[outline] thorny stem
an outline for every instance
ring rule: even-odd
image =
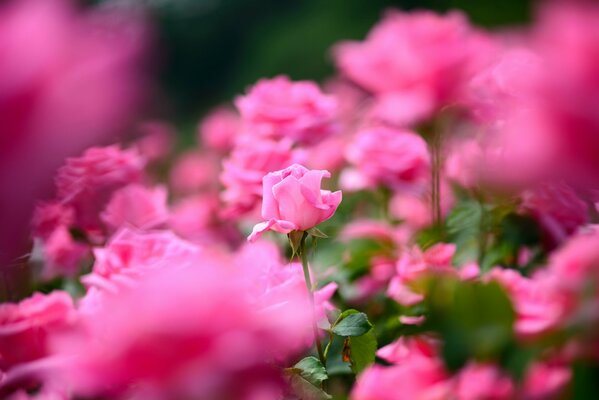
[[[307,254],[305,250],[305,241],[308,234],[304,232],[302,237],[298,251],[301,259],[304,276],[309,298],[311,307],[312,315],[312,326],[317,350],[320,361],[322,365],[326,367],[326,360],[323,351],[322,346],[318,332],[316,317],[315,302],[314,298],[313,287],[311,281],[310,273],[308,265]]]

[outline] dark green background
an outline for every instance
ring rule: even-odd
[[[334,73],[329,53],[331,46],[339,40],[363,38],[385,9],[391,7],[406,9],[423,8],[442,10],[455,8],[464,10],[476,24],[492,27],[521,23],[529,20],[530,0],[398,0],[161,0],[137,0],[148,5],[155,23],[160,52],[156,58],[159,74],[160,101],[153,106],[153,113],[182,122],[190,123],[209,108],[221,102],[229,100],[259,78],[284,73],[295,79],[321,79]]]

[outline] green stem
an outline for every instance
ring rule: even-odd
[[[299,254],[301,259],[305,281],[309,297],[312,314],[312,326],[317,350],[320,361],[326,369],[326,360],[323,351],[322,346],[318,332],[316,317],[315,303],[313,289],[311,281],[309,268],[308,265],[307,254],[305,250],[305,241],[308,234],[304,232],[300,243],[299,250]]]
[[[441,220],[441,201],[440,186],[441,164],[441,136],[439,130],[435,128],[430,146],[432,162],[432,176],[431,199],[433,222],[434,227],[440,230]]]

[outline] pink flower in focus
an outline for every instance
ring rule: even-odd
[[[142,182],[143,176],[144,161],[135,149],[123,150],[116,145],[105,147],[96,147],[86,150],[81,157],[68,158],[65,165],[59,169],[56,178],[57,198],[65,205],[72,207],[75,211],[77,226],[85,230],[96,231],[101,229],[100,213],[105,207],[115,191],[132,183]]]
[[[307,143],[314,143],[320,141],[336,130],[337,102],[333,96],[323,94],[319,88],[314,82],[308,81],[291,82],[286,76],[279,76],[272,79],[263,79],[259,81],[252,87],[247,95],[238,97],[235,104],[241,115],[245,135],[274,139],[289,138],[296,142]]]
[[[49,355],[49,351],[47,342],[49,334],[66,328],[73,320],[75,311],[71,297],[67,292],[55,291],[49,294],[36,293],[18,303],[5,303],[0,305],[0,371],[4,372],[17,365],[33,361]]]
[[[434,110],[456,98],[462,87],[477,69],[486,59],[492,47],[488,39],[471,27],[463,13],[454,11],[444,16],[425,11],[407,13],[391,10],[385,16],[370,32],[367,38],[362,42],[345,42],[336,46],[334,53],[337,65],[343,74],[365,88],[377,94],[395,93],[396,99],[394,103],[410,109],[414,112],[413,116],[406,114],[402,122],[413,122],[429,115]]]
[[[174,193],[181,194],[190,194],[197,193],[206,188],[213,188],[217,186],[218,164],[218,160],[213,154],[194,150],[190,150],[179,156],[170,170],[169,179],[170,187]]]
[[[131,184],[115,192],[104,210],[100,215],[101,220],[106,224],[110,232],[114,232],[120,227],[128,225],[140,229],[148,229],[160,227],[166,223],[168,219],[167,196],[166,188],[162,187],[148,188],[138,184]]]
[[[552,244],[556,244],[562,242],[578,228],[588,222],[589,215],[588,212],[588,207],[584,201],[579,198],[572,188],[563,183],[540,184],[538,187],[527,190],[522,194],[522,207],[530,212],[539,222],[542,227],[549,236]]]
[[[271,230],[282,233],[288,233],[292,231],[305,231],[328,219],[334,214],[342,199],[341,191],[332,192],[327,190],[321,190],[321,179],[330,177],[330,172],[322,170],[310,170],[298,164],[294,164],[283,170],[270,173],[263,177],[263,191],[262,216],[266,221],[255,225],[251,234],[248,238],[249,241],[254,241],[266,231]]]
[[[397,130],[384,127],[378,127],[360,131],[346,150],[346,158],[356,169],[362,182],[368,186],[384,185],[397,190],[413,188],[421,184],[428,178],[430,165],[428,149],[425,141],[418,134],[405,130]]]
[[[225,153],[229,151],[233,148],[237,137],[240,132],[241,124],[240,117],[235,111],[225,107],[220,107],[213,110],[206,116],[201,121],[198,128],[198,133],[199,141],[205,146],[211,149]]]
[[[225,189],[222,193],[222,199],[227,206],[225,215],[236,218],[251,211],[259,204],[262,193],[262,179],[267,173],[277,171],[302,160],[302,154],[292,148],[292,143],[286,139],[278,142],[268,140],[240,142],[234,149],[229,157],[223,161],[223,170],[220,179]]]

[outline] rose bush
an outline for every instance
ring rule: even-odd
[[[334,45],[337,75],[322,85],[281,76],[261,79],[230,104],[220,104],[198,120],[196,144],[179,152],[174,142],[179,126],[156,118],[131,125],[131,135],[114,144],[94,140],[124,121],[135,89],[125,84],[116,103],[114,88],[129,80],[138,45],[83,33],[90,21],[60,1],[29,0],[0,10],[0,102],[0,182],[10,195],[0,195],[3,219],[0,252],[0,398],[13,399],[213,399],[274,400],[347,398],[357,400],[447,399],[469,400],[594,398],[599,392],[593,377],[599,367],[599,193],[598,189],[599,5],[589,1],[553,1],[540,4],[529,29],[494,33],[473,26],[461,12],[389,11],[364,39]],[[51,153],[34,172],[30,164],[45,146]],[[93,93],[90,101],[67,101],[76,89]],[[30,185],[53,186],[49,177],[57,165],[53,194]],[[90,128],[63,146],[75,127]]]

